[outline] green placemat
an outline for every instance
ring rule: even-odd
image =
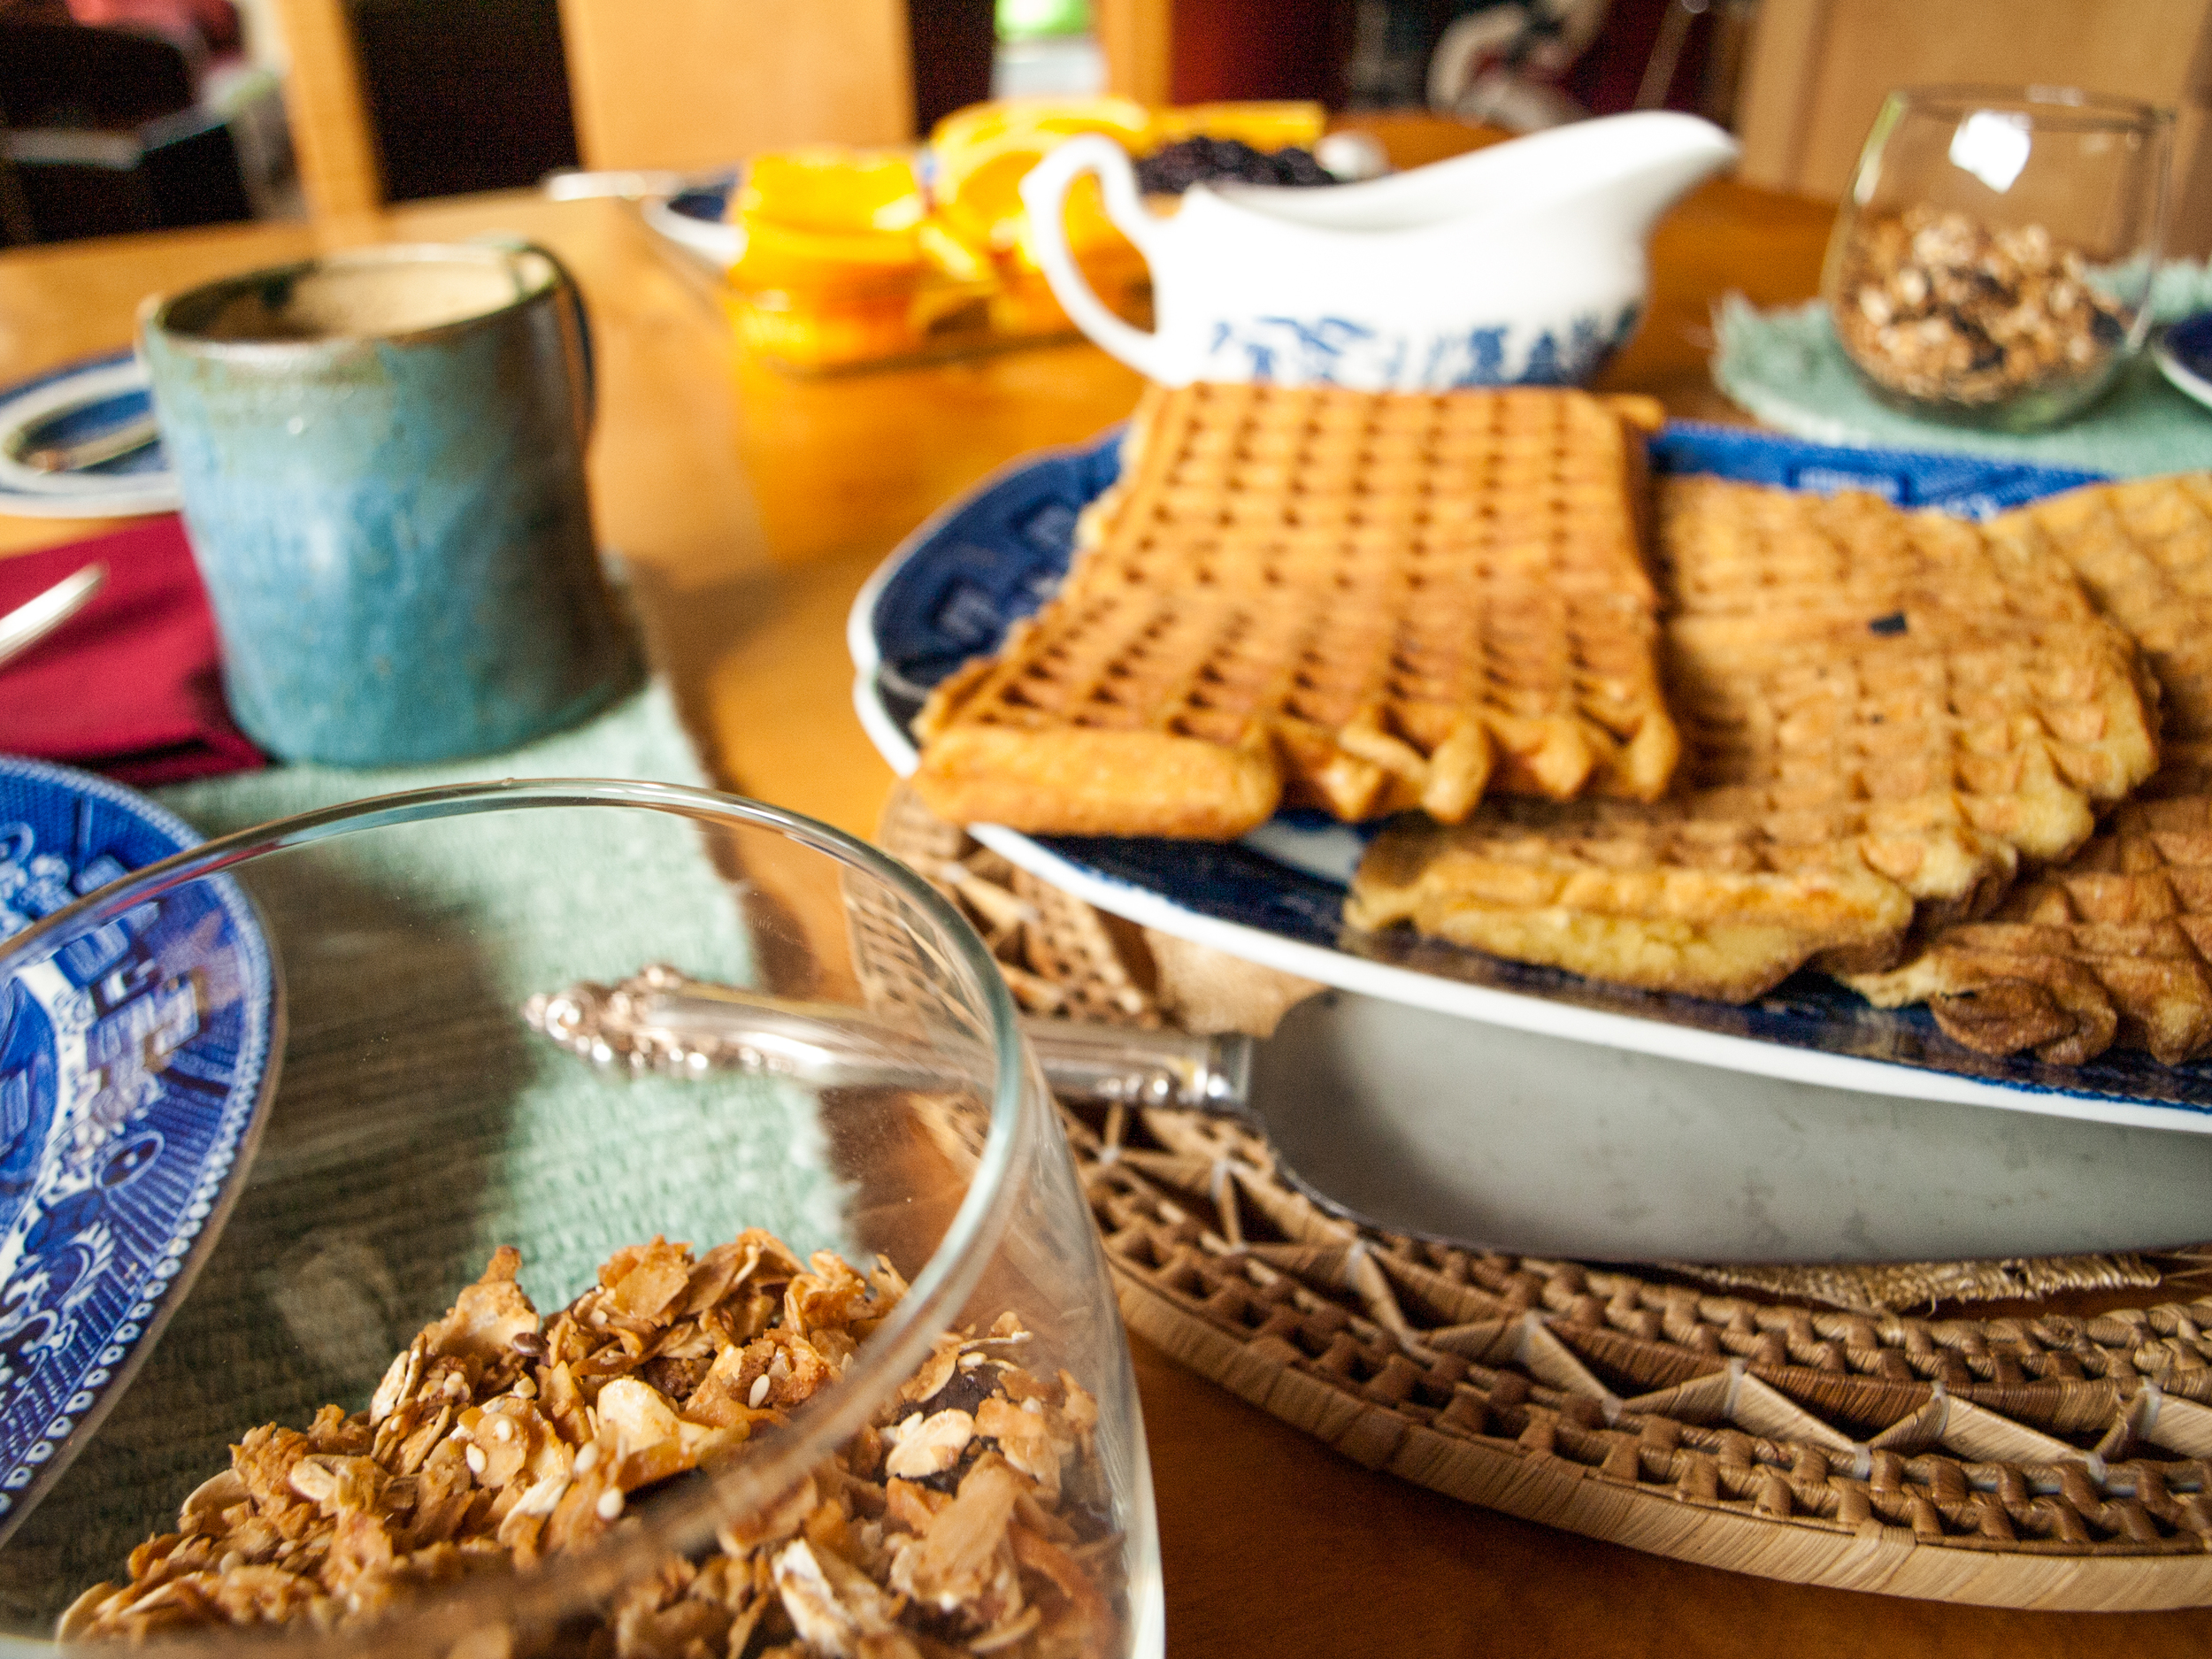
[[[747,1225],[766,1225],[803,1249],[839,1244],[838,1211],[810,1095],[784,1085],[726,1075],[699,1082],[609,1076],[528,1033],[515,1012],[525,996],[583,979],[614,979],[657,959],[742,983],[752,960],[733,895],[710,866],[695,824],[664,814],[555,808],[518,810],[344,837],[281,856],[246,876],[276,946],[288,1006],[281,1081],[242,1195],[188,1297],[100,1432],[0,1553],[0,1615],[13,1623],[47,1620],[88,1583],[119,1577],[129,1548],[168,1524],[191,1487],[227,1465],[227,1442],[257,1422],[303,1423],[323,1402],[360,1407],[388,1362],[504,1241],[522,1248],[524,1286],[544,1310],[569,1300],[613,1248],[660,1232],[704,1248]],[[664,687],[653,686],[577,730],[489,760],[373,773],[291,766],[166,789],[162,801],[210,835],[362,796],[489,777],[588,776],[704,781]]]
[[[2080,467],[2125,478],[2212,467],[2212,413],[2169,385],[2147,354],[2128,366],[2111,392],[2074,420],[2047,431],[2019,434],[1983,432],[1916,419],[1877,403],[1854,373],[1837,342],[1823,303],[1761,312],[1739,296],[1729,296],[1715,318],[1718,346],[1712,371],[1719,389],[1765,424],[1826,443],[1978,453],[2050,465]],[[2192,262],[2162,267],[2154,284],[2152,310],[2161,325],[2212,307],[2212,271]]]

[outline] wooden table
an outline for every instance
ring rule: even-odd
[[[1043,349],[922,369],[801,382],[739,357],[702,285],[666,264],[629,209],[610,201],[555,204],[519,194],[442,202],[320,225],[207,228],[0,254],[0,384],[128,341],[142,297],[324,247],[513,231],[544,241],[572,265],[588,296],[602,352],[601,412],[591,475],[603,538],[628,561],[654,648],[715,771],[726,785],[866,834],[892,780],[851,713],[842,623],[855,590],[886,552],[930,511],[1004,460],[1038,446],[1084,438],[1129,411],[1138,377],[1087,345]],[[1949,1659],[2127,1650],[2134,1659],[2212,1651],[2212,1614],[2068,1616],[1999,1612],[1786,1586],[1663,1560],[1478,1510],[1356,1466],[1139,1344],[1137,1360],[1157,1489],[1171,1648],[1179,1655],[1397,1654],[1624,1655],[1940,1653]],[[1604,384],[1659,396],[1674,414],[1740,419],[1709,386],[1711,305],[1731,288],[1768,305],[1813,294],[1832,209],[1719,181],[1691,196],[1658,230],[1649,319]],[[1385,140],[1407,164],[1469,146],[1469,130],[1425,120],[1385,124]],[[27,550],[114,526],[0,517],[0,553]]]

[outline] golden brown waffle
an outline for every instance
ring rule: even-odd
[[[1755,996],[1819,951],[1888,949],[1908,928],[1914,906],[1902,887],[1861,864],[1832,856],[1828,847],[1789,848],[1768,840],[1755,823],[1656,811],[1584,810],[1584,805],[1499,802],[1461,826],[1440,826],[1410,815],[1386,830],[1362,861],[1345,912],[1351,926],[1371,930],[1406,921],[1425,934],[1502,956],[1648,988],[1678,990],[1738,1002]]]
[[[1772,489],[1711,477],[1670,478],[1659,495],[1659,538],[1670,614],[1676,616],[1767,618],[1779,613],[1839,612],[1862,620],[1908,602],[2029,620],[2088,620],[2098,612],[2065,565],[2032,543],[1944,513],[1905,511],[1857,491],[1825,496]]]
[[[1414,396],[1204,384],[1146,395],[1125,444],[1123,480],[1084,517],[1079,556],[1060,595],[991,658],[971,664],[937,689],[916,726],[925,747],[916,787],[935,812],[956,821],[990,820],[1032,831],[1231,837],[1263,822],[1282,801],[1318,805],[1349,821],[1413,806],[1452,822],[1492,788],[1568,798],[1585,789],[1649,800],[1665,788],[1678,747],[1658,686],[1655,591],[1640,554],[1642,435],[1612,403],[1572,391],[1520,390]]]
[[[2212,759],[2212,476],[2196,474],[2083,488],[2005,516],[1990,526],[1993,539],[2064,560],[2106,611],[2135,635],[2163,690],[2164,757],[2159,772],[2086,847],[2015,892],[1988,921],[1940,929],[1914,959],[1893,972],[1850,977],[1853,986],[1885,1007],[1927,1000],[1944,1031],[1968,1046],[1993,1055],[2031,1050],[2047,1063],[2078,1064],[2117,1041],[2170,1064],[2212,1053],[2212,787],[2208,788],[2208,759]]]
[[[2151,772],[2155,750],[2142,674],[2127,638],[2098,615],[2060,562],[1963,523],[1903,514],[1866,497],[1823,500],[1703,479],[1670,482],[1661,491],[1661,565],[1675,609],[1664,631],[1668,686],[1686,746],[1675,795],[1654,806],[1588,801],[1535,810],[1496,803],[1451,831],[1394,826],[1374,844],[1355,883],[1347,920],[1368,929],[1402,921],[1495,954],[1652,988],[1745,1001],[1809,960],[1843,972],[1890,966],[1916,912],[1924,925],[1980,913],[2005,889],[2020,858],[2062,858],[2092,833],[2095,805],[2117,801]]]
[[[2212,739],[2212,474],[2200,472],[2087,488],[2040,502],[1996,519],[1989,526],[1993,540],[2064,560],[2103,611],[2132,634],[2163,691],[2162,785],[2172,780],[2174,761],[2189,769],[2200,766]]]

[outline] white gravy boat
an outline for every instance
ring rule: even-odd
[[[1053,150],[1021,183],[1039,262],[1062,306],[1090,338],[1153,380],[1173,386],[1197,380],[1333,383],[1365,389],[1417,390],[1506,383],[1576,384],[1590,378],[1633,333],[1648,288],[1645,243],[1654,222],[1688,188],[1735,159],[1740,146],[1720,128],[1691,116],[1653,111],[1587,120],[1368,182],[1308,190],[1234,185],[1192,187],[1173,216],[1156,216],[1142,204],[1126,152],[1102,134],[1075,136]],[[1148,259],[1153,279],[1156,328],[1147,334],[1109,311],[1083,279],[1065,241],[1061,206],[1068,188],[1085,173],[1099,176],[1107,214]]]

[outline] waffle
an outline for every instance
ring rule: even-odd
[[[1983,914],[2004,891],[2022,859],[2061,859],[2093,833],[2096,805],[2117,801],[2151,772],[2155,753],[2147,686],[2132,648],[2048,550],[1955,520],[1905,514],[1865,496],[1821,499],[1709,480],[1669,481],[1660,492],[1662,572],[1671,605],[1663,636],[1667,683],[1685,742],[1676,793],[1655,805],[1586,801],[1540,809],[1493,803],[1448,832],[1409,823],[1386,829],[1362,864],[1346,914],[1354,927],[1403,923],[1493,953],[1640,987],[1743,1002],[1809,961],[1844,972],[1892,967],[1916,918],[1924,928]]]
[[[934,812],[956,822],[989,820],[1034,832],[1233,837],[1262,823],[1282,803],[1317,805],[1349,822],[1409,807],[1455,822],[1492,789],[1568,798],[1586,790],[1649,800],[1664,791],[1678,751],[1655,665],[1655,593],[1640,552],[1644,425],[1656,415],[1571,391],[1517,390],[1418,396],[1202,384],[1147,393],[1125,442],[1123,477],[1082,518],[1077,557],[1059,595],[991,657],[972,663],[937,688],[916,726],[924,747],[915,787]]]
[[[2135,636],[2162,690],[2163,761],[2156,775],[2076,855],[2022,885],[1988,920],[1943,928],[1901,969],[1848,979],[1855,987],[1885,1007],[1926,1000],[1943,1030],[1971,1048],[1997,1055],[2030,1051],[2048,1063],[2077,1065],[2118,1042],[2171,1064],[2212,1052],[2212,476],[2196,474],[2089,488],[2024,508],[1992,523],[1993,536],[2062,557],[2103,609]]]
[[[2034,542],[1940,512],[1907,512],[1859,491],[1824,496],[1772,489],[1704,475],[1668,479],[1659,496],[1659,535],[1671,617],[1764,618],[1782,614],[1835,614],[1862,621],[1901,606],[1943,608],[2024,620],[2091,620],[2100,612],[2065,565]]]
[[[1363,858],[1345,912],[1352,926],[1371,930],[1406,921],[1425,934],[1502,956],[1626,984],[1742,1002],[1755,996],[1809,959],[1824,952],[1886,956],[1911,921],[1914,902],[1902,887],[1859,862],[1836,856],[1824,842],[1799,847],[1773,840],[1753,818],[1701,817],[1686,810],[1585,810],[1585,803],[1487,803],[1474,822],[1447,827],[1409,817],[1388,827]]]

